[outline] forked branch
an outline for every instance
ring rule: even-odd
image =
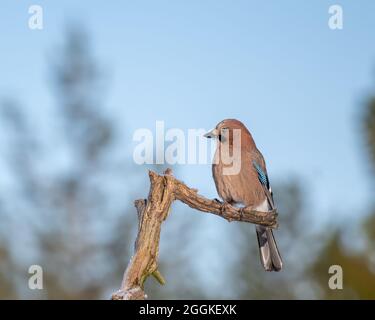
[[[135,200],[139,221],[137,238],[135,242],[135,252],[128,265],[123,278],[121,289],[112,295],[112,300],[138,300],[147,298],[144,292],[144,283],[148,276],[153,275],[160,284],[164,284],[165,281],[158,269],[158,258],[161,224],[168,216],[172,202],[177,199],[197,210],[217,215],[229,221],[238,221],[256,224],[273,228],[277,228],[277,214],[275,210],[267,212],[263,212],[255,211],[250,208],[237,208],[217,200],[210,200],[198,194],[196,189],[190,188],[174,177],[168,168],[162,176],[150,170],[149,175],[151,184],[148,199]]]

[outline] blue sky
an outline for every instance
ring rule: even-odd
[[[49,60],[64,40],[66,22],[79,20],[90,33],[94,54],[108,72],[108,83],[105,98],[107,109],[118,114],[117,120],[124,128],[123,148],[132,147],[132,133],[139,128],[154,129],[156,120],[164,120],[168,128],[211,128],[223,118],[238,118],[248,126],[266,159],[271,181],[286,180],[290,177],[301,177],[306,184],[313,210],[323,221],[328,215],[348,215],[365,211],[371,198],[369,173],[359,129],[359,120],[363,99],[372,87],[375,64],[374,20],[375,2],[371,1],[216,1],[81,1],[24,1],[2,0],[0,12],[1,49],[0,54],[0,96],[17,96],[21,103],[27,105],[30,119],[43,119],[47,127],[52,116],[47,106],[54,104],[48,72]],[[179,172],[179,177],[208,196],[215,197],[216,193],[209,165],[184,165]],[[328,7],[333,4],[341,4],[344,11],[344,29],[336,32],[328,28]],[[33,4],[40,4],[44,10],[44,29],[39,32],[28,28],[28,7]]]

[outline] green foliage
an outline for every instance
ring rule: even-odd
[[[326,299],[375,299],[375,276],[373,272],[370,268],[370,263],[368,260],[367,252],[361,252],[349,253],[341,243],[340,236],[344,236],[337,231],[326,243],[311,271],[320,286],[321,292],[321,298]],[[343,271],[343,290],[331,290],[328,286],[328,280],[331,275],[327,271],[331,265],[338,265],[342,267]]]

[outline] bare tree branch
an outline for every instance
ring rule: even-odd
[[[120,290],[111,295],[113,300],[139,300],[147,298],[143,290],[145,279],[152,274],[161,285],[166,282],[158,269],[158,260],[160,233],[162,223],[168,216],[172,202],[178,200],[197,210],[217,215],[229,221],[236,221],[247,222],[273,228],[277,228],[277,215],[276,210],[265,212],[254,211],[252,208],[237,208],[217,200],[209,200],[198,194],[196,189],[190,188],[180,181],[173,177],[170,169],[167,169],[163,176],[149,170],[149,175],[151,184],[148,199],[135,200],[139,221],[137,238],[135,244],[135,254],[131,259],[125,272]]]

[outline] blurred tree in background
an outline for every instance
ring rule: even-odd
[[[116,117],[103,103],[104,73],[96,63],[86,34],[78,26],[68,30],[66,42],[53,58],[51,78],[56,99],[47,135],[39,130],[40,119],[27,114],[26,110],[14,97],[3,99],[0,120],[2,135],[6,137],[0,162],[9,174],[4,176],[0,196],[0,298],[36,298],[83,299],[108,298],[112,292],[119,288],[124,270],[132,253],[137,225],[137,215],[132,203],[134,199],[147,196],[149,186],[145,167],[133,165],[129,144],[120,139]],[[291,298],[375,298],[375,245],[375,213],[366,217],[359,232],[365,244],[360,250],[351,250],[345,246],[346,229],[335,227],[312,228],[307,193],[301,180],[297,178],[274,184],[275,198],[279,210],[280,228],[275,233],[284,261],[285,269],[279,273],[265,273],[260,264],[254,225],[239,223],[228,224],[214,216],[198,214],[180,203],[173,204],[172,213],[163,226],[161,238],[160,269],[168,283],[162,287],[152,279],[146,281],[146,291],[150,298],[173,299],[208,298],[270,299]],[[369,101],[362,121],[371,162],[375,170],[375,98]],[[27,272],[31,263],[43,266],[45,290],[29,290],[27,286],[29,276]],[[328,285],[328,267],[336,263],[344,268],[344,290],[329,290]],[[201,248],[217,249],[218,263],[202,256]],[[208,225],[218,229],[213,234],[217,239],[205,238]],[[164,168],[152,165],[151,169],[161,172]],[[127,157],[120,154],[125,148]]]
[[[73,27],[68,30],[65,44],[53,58],[51,78],[57,102],[53,112],[55,121],[50,124],[51,133],[44,137],[30,122],[39,120],[26,115],[24,108],[13,99],[3,99],[1,113],[8,142],[6,150],[1,160],[10,173],[10,185],[15,185],[8,195],[4,190],[0,203],[1,228],[0,233],[0,298],[92,299],[97,298],[109,298],[112,292],[120,287],[123,273],[132,253],[137,225],[137,217],[133,202],[137,197],[147,197],[149,184],[146,169],[132,163],[130,147],[126,151],[128,156],[124,159],[120,151],[128,147],[118,136],[115,115],[108,114],[102,103],[104,89],[102,72],[95,62],[87,35],[80,27]],[[183,237],[177,235],[183,227],[185,237],[189,234],[186,215],[182,215],[172,221],[170,236],[178,240],[165,246],[166,251],[173,250],[182,245]],[[30,275],[26,272],[31,264],[40,264],[43,268],[44,290],[29,290],[27,286]],[[176,250],[175,254],[166,256],[165,264],[173,266],[170,271],[186,272],[187,267],[182,258],[182,251]],[[155,297],[167,297],[164,292],[173,293],[149,281]],[[192,284],[188,283],[180,292],[191,292],[188,287]],[[161,166],[151,166],[152,170],[163,171]]]
[[[134,170],[120,171],[114,159],[107,156],[112,154],[109,149],[115,147],[116,132],[111,119],[104,114],[104,110],[100,104],[103,89],[100,80],[100,73],[90,53],[91,49],[86,35],[78,28],[71,28],[68,33],[67,42],[54,58],[52,78],[57,97],[56,122],[52,123],[50,137],[42,139],[36,130],[30,124],[30,119],[16,103],[9,101],[3,103],[3,117],[8,125],[11,139],[10,148],[6,161],[16,183],[19,192],[18,198],[23,200],[22,208],[8,208],[11,216],[13,210],[18,210],[19,221],[13,221],[13,229],[19,229],[14,225],[27,223],[27,227],[31,232],[27,241],[35,252],[28,252],[24,249],[26,255],[31,255],[23,260],[17,255],[18,263],[24,267],[23,277],[13,284],[15,290],[27,291],[17,286],[23,281],[23,286],[27,286],[28,261],[37,261],[43,268],[45,290],[31,292],[42,298],[99,298],[114,285],[120,283],[121,274],[117,272],[116,266],[123,268],[130,249],[126,244],[130,241],[130,231],[135,223],[123,213],[129,209],[129,198],[124,199],[123,206],[119,208],[110,207],[114,196],[108,190],[115,181],[116,173],[120,173],[119,178],[124,180],[134,174]],[[9,297],[12,291],[5,288],[1,283],[1,297]],[[119,249],[115,236],[120,232],[124,241]],[[111,230],[120,226],[122,230],[115,233]]]
[[[372,169],[375,170],[375,96],[374,96],[370,98],[365,106],[365,111],[363,117],[363,127],[364,137],[367,144],[367,150],[369,154],[370,162],[372,166]]]
[[[359,228],[357,240],[363,240],[364,244],[360,250],[349,250],[343,243],[346,238],[350,237],[350,232],[346,229],[333,229],[330,231],[331,237],[327,239],[315,263],[310,270],[320,286],[321,292],[321,297],[325,299],[375,299],[375,209],[362,221]],[[373,174],[375,174],[375,97],[371,97],[365,105],[362,121],[363,136]],[[330,265],[339,265],[343,268],[344,278],[343,290],[329,290],[327,283],[327,278],[323,272],[328,269]]]

